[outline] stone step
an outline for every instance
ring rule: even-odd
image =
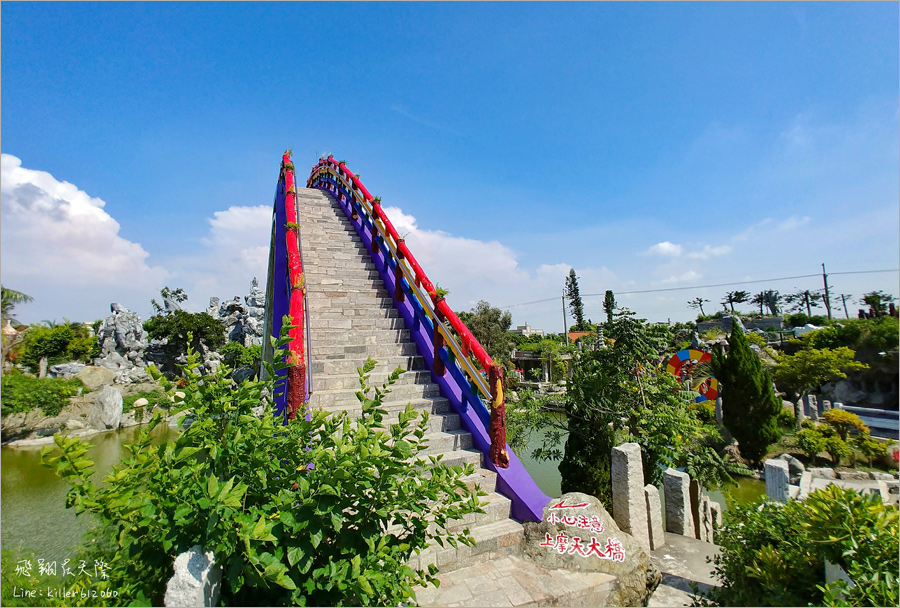
[[[429,546],[419,556],[413,556],[409,563],[410,567],[416,568],[425,567],[433,562],[442,573],[487,561],[491,561],[508,556],[519,555],[524,541],[524,526],[513,520],[507,519],[470,528],[470,533],[476,543],[474,547],[460,544],[456,549],[447,544],[443,547],[437,544]]]
[[[428,447],[421,453],[435,455],[464,450],[468,450],[472,448],[473,442],[471,434],[466,431],[457,429],[450,431],[439,431],[425,435],[429,442]]]
[[[428,424],[428,433],[434,433],[460,430],[460,418],[458,414],[452,413],[434,414],[429,415]],[[395,424],[399,422],[399,417],[386,417],[383,421],[388,428],[391,424]]]
[[[349,278],[358,278],[365,279],[380,280],[380,275],[372,263],[366,264],[372,268],[346,268],[342,269],[336,268],[310,267],[303,270],[310,284],[318,282],[322,277]]]
[[[417,356],[418,352],[415,344],[411,342],[403,342],[405,343],[367,345],[363,344],[353,345],[327,345],[312,343],[311,354],[314,360],[341,359],[351,357],[367,356],[377,360],[388,357],[405,356]]]
[[[402,331],[407,329],[403,319],[399,317],[344,317],[343,320],[350,319],[352,332],[343,327],[336,328],[327,326],[327,321],[340,321],[342,318],[324,319],[319,319],[320,325],[310,324],[310,335],[312,339],[328,340],[332,334],[342,333],[350,335],[358,332],[362,335],[370,335],[374,332]]]
[[[389,357],[378,360],[372,371],[372,377],[383,377],[390,373],[398,367],[408,371],[425,370],[424,358],[417,356],[412,357]],[[314,375],[325,374],[341,374],[356,373],[365,363],[364,359],[343,359],[313,362],[312,371]]]
[[[322,375],[316,379],[315,391],[325,391],[346,389],[355,391],[359,389],[359,382],[360,378],[358,374],[350,374]],[[392,393],[402,386],[424,385],[431,382],[431,372],[426,370],[424,371],[417,371],[401,374],[396,383],[391,386]],[[384,374],[373,374],[369,381],[374,383],[374,385],[380,387]]]
[[[367,307],[375,307],[382,308],[393,307],[393,300],[384,293],[378,293],[374,291],[370,293],[360,292],[350,294],[334,292],[318,293],[309,290],[307,300],[311,307],[344,308],[350,307],[354,308]],[[332,298],[326,294],[335,294]]]
[[[376,328],[368,329],[362,329],[355,327],[350,331],[338,329],[319,328],[310,330],[310,344],[315,345],[338,345],[361,344],[369,345],[386,344],[395,344],[411,341],[410,332],[406,329],[380,329]]]
[[[450,403],[445,397],[423,397],[425,398],[402,400],[389,400],[382,403],[381,408],[387,412],[385,419],[396,419],[401,411],[405,410],[408,404],[418,411],[426,411],[431,415],[445,415],[450,413]],[[345,411],[352,416],[357,418],[361,416],[361,405],[357,399],[356,402],[329,406],[321,408],[329,412],[338,412]],[[314,390],[310,404],[315,407],[321,407],[314,402],[316,395]]]
[[[397,409],[404,409],[407,403],[411,403],[415,409],[421,406],[426,409],[429,405],[428,400],[445,399],[440,396],[439,388],[435,383],[426,385],[414,385],[395,387],[386,397],[386,403],[398,404]],[[315,406],[330,410],[336,409],[359,408],[359,401],[354,391],[347,389],[330,389],[320,390],[316,387],[322,378],[313,376],[313,395],[310,402]]]
[[[321,325],[316,321],[330,320],[368,318],[401,318],[400,312],[394,307],[387,308],[365,307],[360,308],[351,308],[316,310],[311,314],[311,326]]]

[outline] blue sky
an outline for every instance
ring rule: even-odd
[[[204,309],[209,298],[245,294],[254,273],[264,278],[270,208],[282,150],[291,147],[301,176],[325,152],[344,160],[381,197],[432,279],[450,290],[450,305],[464,311],[480,299],[511,308],[515,322],[560,331],[560,303],[519,304],[558,296],[569,267],[575,267],[585,294],[663,289],[814,274],[826,263],[836,293],[900,292],[898,273],[836,274],[900,267],[899,12],[897,3],[327,4],[263,3],[4,3],[2,9],[2,283],[36,297],[16,312],[22,321],[100,318],[113,300],[147,317],[151,299],[163,285],[185,287],[192,309]],[[621,296],[618,301],[652,320],[687,320],[694,315],[685,302],[702,295],[714,311],[727,290],[820,288],[822,279],[809,279]],[[598,319],[602,298],[586,298],[588,316]]]

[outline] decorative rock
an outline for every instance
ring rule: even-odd
[[[213,551],[203,553],[202,546],[198,544],[176,557],[174,565],[174,574],[167,584],[164,600],[164,606],[214,606],[218,604],[222,577],[221,568],[214,563],[214,555]]]
[[[524,522],[525,534],[524,554],[530,559],[542,566],[553,569],[560,568],[581,571],[603,572],[617,576],[619,580],[618,586],[609,597],[607,605],[624,606],[644,606],[662,578],[660,573],[641,544],[631,535],[621,531],[614,520],[597,498],[581,493],[568,493],[551,501],[544,507],[542,522]],[[584,517],[593,522],[590,529],[568,524],[562,518],[575,516]],[[588,550],[592,543],[607,557],[600,557],[595,554],[583,556],[579,552]],[[586,505],[578,508],[553,508],[559,504],[570,505]]]
[[[640,446],[635,443],[628,443],[612,448],[611,472],[613,515],[620,529],[630,534],[648,551],[650,550],[649,530],[647,524],[647,514]]]
[[[718,396],[715,401],[715,418],[717,425],[721,426],[723,425],[723,421],[722,398]]]
[[[818,408],[817,399],[815,395],[810,394],[806,396],[806,401],[809,412],[809,416],[812,421],[815,422],[818,420],[819,416]]]
[[[665,511],[666,531],[694,538],[695,533],[690,506],[690,494],[689,490],[690,478],[687,474],[670,468],[664,472]]]
[[[59,364],[51,366],[48,370],[49,377],[54,378],[70,378],[74,376],[79,372],[86,367],[84,363],[74,362]]]
[[[47,376],[48,368],[48,357],[42,357],[39,361],[39,365],[38,378],[44,378]]]
[[[100,389],[105,385],[112,384],[116,378],[116,373],[108,368],[93,366],[88,366],[75,374],[75,377],[80,379],[88,390],[95,391]]]
[[[832,409],[832,405],[831,401],[827,400],[823,400],[822,404],[822,408],[823,414],[831,409]]]
[[[805,500],[808,496],[811,490],[813,476],[811,472],[807,471],[802,474],[799,483],[799,491],[798,500]]]
[[[834,470],[826,467],[820,468],[811,468],[807,470],[815,477],[827,479],[837,479],[837,477]]]
[[[137,366],[144,367],[144,353],[148,344],[143,328],[140,316],[129,311],[117,303],[112,303],[111,308],[112,314],[104,320],[98,331],[98,340],[100,344],[100,357],[94,361],[95,365],[117,370],[123,368],[127,369]],[[168,298],[165,303],[168,310],[169,306]]]
[[[71,419],[66,422],[66,428],[70,430],[80,430],[86,428],[86,425],[82,421],[75,419]]]
[[[145,407],[150,404],[149,403],[148,399],[144,398],[138,398],[133,404],[133,408],[141,408]]]
[[[804,408],[804,402],[802,398],[797,401],[795,405],[795,420],[797,428],[801,428],[802,424],[806,419]]]
[[[858,471],[838,471],[837,474],[838,478],[844,480],[866,480],[871,478],[867,472]]]
[[[721,529],[723,522],[722,511],[722,507],[720,503],[710,500],[709,502],[712,521],[712,525],[713,531]]]
[[[123,406],[123,401],[121,393],[110,385],[106,385],[99,393],[95,399],[94,405],[87,419],[88,426],[100,430],[104,430],[117,429],[121,421]]]
[[[894,480],[894,476],[888,473],[878,472],[869,472],[870,479],[877,480],[886,481],[890,481]]]
[[[701,531],[700,538],[703,542],[713,543],[713,521],[709,497],[705,495],[701,497],[700,514],[700,527]]]
[[[781,502],[787,502],[790,497],[789,482],[789,466],[786,461],[778,459],[770,459],[765,461],[766,494],[774,500]]]
[[[644,486],[644,491],[647,513],[650,546],[652,550],[658,549],[665,545],[665,536],[663,524],[661,501],[658,488],[650,484]]]
[[[702,535],[701,520],[701,508],[702,488],[699,481],[692,479],[689,486],[690,500],[691,515],[693,522],[695,539],[701,539]]]

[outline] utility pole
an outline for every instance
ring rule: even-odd
[[[569,344],[567,326],[567,322],[565,306],[565,289],[563,289],[563,293],[561,297],[562,303],[563,320],[564,320],[563,332],[565,339],[566,346],[570,345]]]
[[[830,321],[832,318],[832,314],[830,302],[829,287],[828,288],[827,276],[824,263],[822,263],[822,270],[824,286],[825,302],[828,318]]]
[[[846,294],[841,294],[841,298],[843,303],[843,307],[845,312],[845,316],[848,320],[849,319],[849,315],[847,310],[846,301]]]

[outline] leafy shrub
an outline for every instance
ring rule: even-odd
[[[118,589],[120,601],[161,602],[174,556],[197,544],[213,552],[224,570],[221,601],[228,605],[394,605],[415,602],[414,586],[434,582],[435,566],[416,571],[405,564],[430,542],[473,544],[468,532],[448,533],[445,526],[469,513],[481,511],[476,495],[462,480],[474,469],[444,465],[437,456],[423,457],[427,419],[408,406],[397,422],[386,426],[381,402],[403,370],[393,372],[386,383],[372,392],[367,379],[376,362],[369,360],[360,372],[362,419],[319,411],[284,422],[272,414],[270,395],[275,388],[270,381],[247,381],[235,387],[226,365],[201,379],[196,372],[198,358],[192,351],[184,371],[188,382],[180,407],[189,409],[193,421],[176,440],[152,447],[149,433],[162,419],[157,415],[100,487],[89,481],[94,462],[85,456],[89,446],[78,438],[54,437],[61,456],[46,448],[41,459],[72,484],[67,505],[95,514],[105,526],[107,537],[117,539],[115,553],[109,559],[109,579],[92,581],[91,589]],[[260,418],[251,409],[262,403],[265,410]]]
[[[134,395],[123,398],[123,412],[131,411],[136,401],[142,398],[144,398],[148,400],[150,407],[161,404],[167,404],[169,403],[163,390],[161,389],[155,389],[148,391],[142,391]]]
[[[725,527],[716,535],[721,551],[714,559],[714,574],[721,586],[711,588],[695,600],[694,605],[707,606],[804,606],[809,605],[898,606],[898,518],[896,508],[882,504],[880,496],[862,494],[832,485],[811,494],[805,502],[737,504],[724,513]],[[824,584],[824,560],[842,566],[856,585],[852,589],[841,583]],[[844,600],[837,599],[840,592],[845,594]]]
[[[776,416],[776,420],[779,426],[785,429],[791,429],[795,427],[796,421],[794,412],[787,408],[782,408]]]
[[[192,313],[179,309],[166,314],[159,314],[148,319],[144,324],[144,329],[151,339],[168,340],[165,349],[173,359],[186,353],[189,347],[195,350],[199,348],[201,343],[207,348],[216,349],[225,343],[224,326],[219,319],[215,319],[206,312]]]
[[[237,342],[229,342],[218,351],[223,357],[223,361],[226,365],[235,369],[243,367],[258,369],[260,365],[261,355],[261,347],[257,346],[245,347],[241,344]]]
[[[811,463],[814,463],[816,456],[825,449],[825,439],[817,429],[813,428],[804,428],[797,434],[798,444],[800,448],[806,455],[809,459]]]
[[[688,406],[688,410],[698,418],[702,423],[710,425],[716,423],[715,416],[715,407],[713,403],[707,400],[699,403],[693,402]]]
[[[824,416],[824,420],[836,430],[842,440],[846,442],[849,431],[853,431],[857,433],[868,434],[869,429],[863,422],[859,416],[845,410],[833,408],[825,412]]]
[[[871,467],[874,459],[883,457],[887,451],[888,443],[874,439],[867,433],[862,433],[853,438],[853,447],[859,451],[867,460],[869,466]]]
[[[2,403],[0,407],[3,416],[19,412],[28,412],[35,408],[40,408],[46,416],[56,416],[68,403],[68,398],[77,394],[80,389],[85,390],[80,379],[45,378],[41,379],[30,376],[17,374],[18,375],[3,375],[2,380]]]
[[[26,365],[33,374],[38,372],[40,359],[47,357],[49,365],[53,365],[73,361],[88,363],[95,357],[99,356],[99,344],[96,338],[92,336],[86,327],[78,323],[68,323],[47,327],[36,325],[27,329],[21,343],[15,348],[18,361]]]
[[[761,348],[765,348],[767,346],[767,342],[764,336],[754,332],[749,332],[745,335],[749,344],[755,344]]]
[[[835,467],[839,466],[843,458],[848,458],[852,456],[852,451],[845,441],[836,435],[834,436],[826,437],[824,441],[824,449],[830,456]]]

